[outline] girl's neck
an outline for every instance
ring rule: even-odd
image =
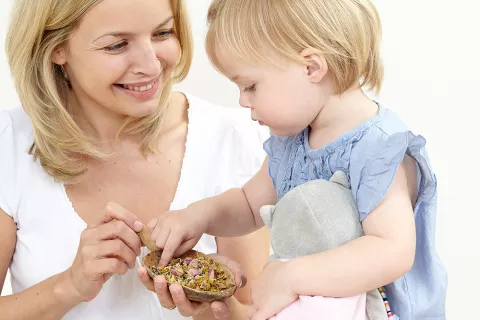
[[[315,149],[323,147],[337,138],[353,129],[362,123],[378,114],[378,105],[365,95],[361,88],[352,88],[340,95],[334,95],[330,97],[320,111],[318,115],[310,125],[310,146]]]

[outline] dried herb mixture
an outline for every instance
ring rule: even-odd
[[[216,261],[209,257],[197,256],[196,258],[188,257],[184,259],[179,258],[173,259],[171,261],[168,265],[162,268],[151,267],[151,271],[155,274],[164,276],[169,283],[178,283],[183,286],[196,290],[204,291],[217,292],[227,288],[227,276]]]

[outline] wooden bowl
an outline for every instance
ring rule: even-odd
[[[228,287],[218,292],[216,292],[197,290],[184,286],[182,286],[187,298],[191,301],[202,302],[210,302],[222,300],[231,296],[234,294],[237,288],[234,275],[228,267],[217,261],[221,270],[227,275],[226,283]],[[148,271],[149,275],[152,279],[160,274],[157,268],[156,268],[159,264],[162,251],[160,250],[155,250],[146,255],[143,260],[143,265]],[[204,254],[195,250],[191,250],[177,258],[183,259],[190,257],[193,259],[202,256],[206,259],[208,257]],[[167,281],[169,286],[173,283]]]

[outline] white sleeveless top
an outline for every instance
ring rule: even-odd
[[[17,293],[67,269],[72,263],[76,254],[81,233],[87,225],[75,212],[62,184],[56,183],[28,153],[33,137],[31,123],[21,107],[0,111],[0,207],[17,223],[17,242],[10,268],[12,288],[13,293]],[[262,144],[269,135],[250,119],[249,110],[216,106],[198,98],[186,95],[190,105],[188,113],[189,121],[185,156],[182,165],[181,176],[171,209],[181,209],[193,202],[222,192],[229,188],[241,186],[260,168],[265,157]],[[162,309],[155,294],[147,290],[139,280],[135,268],[123,276],[114,276],[106,283],[98,296],[90,302],[82,304],[71,310],[63,319],[72,320],[134,319],[138,320],[157,319],[163,320],[184,319],[178,312]],[[195,248],[207,254],[216,252],[216,243],[213,237],[204,235]],[[137,261],[137,268],[141,260],[140,256]]]

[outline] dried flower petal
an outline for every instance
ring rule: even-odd
[[[189,274],[192,276],[197,276],[199,273],[198,269],[194,268],[190,268],[189,270]]]
[[[197,259],[193,259],[189,264],[190,267],[193,268],[198,268],[199,264],[199,260]]]
[[[216,278],[216,273],[214,269],[211,269],[209,275],[209,279],[211,280],[215,280]]]

